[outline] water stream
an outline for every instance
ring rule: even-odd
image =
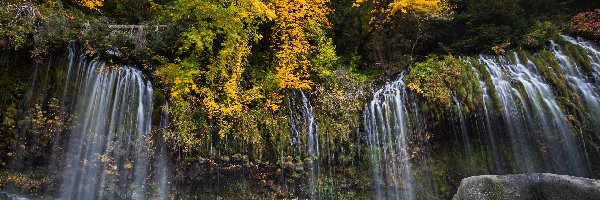
[[[469,141],[469,131],[479,131],[476,126],[466,126],[474,120],[485,122],[485,134],[481,135],[487,141],[485,150],[489,156],[491,168],[477,173],[511,173],[544,172],[589,177],[591,172],[588,163],[589,156],[585,150],[584,144],[568,121],[569,115],[559,102],[559,98],[563,98],[540,72],[541,67],[548,68],[552,66],[537,66],[531,57],[522,57],[515,52],[505,56],[480,55],[475,61],[485,66],[483,72],[473,69],[483,92],[481,98],[483,107],[480,119],[475,115],[468,117],[464,115],[461,109],[461,103],[456,96],[452,96],[458,115],[459,131],[461,146],[463,156],[470,162],[470,167],[463,169],[467,175],[477,167],[486,165],[480,160],[474,160],[475,141]],[[370,147],[369,155],[372,167],[374,193],[378,199],[413,199],[421,196],[415,189],[415,185],[431,178],[426,172],[418,174],[408,150],[415,147],[411,138],[417,134],[415,129],[408,128],[417,120],[408,108],[416,101],[408,96],[409,92],[403,83],[403,75],[396,80],[388,83],[374,93],[374,98],[366,105],[364,113],[365,136]],[[564,40],[585,50],[592,65],[592,73],[583,73],[583,67],[576,64],[573,59],[564,54],[561,46],[553,42],[548,48],[555,57],[570,86],[585,102],[587,117],[598,130],[600,99],[598,81],[600,65],[600,51],[589,42],[564,36]],[[480,73],[489,73],[492,85],[487,85]],[[492,100],[491,95],[497,96],[498,102]],[[530,56],[540,56],[538,53]],[[499,104],[497,110],[495,104]]]
[[[75,94],[73,101],[75,106],[71,112],[75,116],[74,127],[68,134],[68,145],[65,157],[65,163],[60,192],[61,199],[120,199],[125,198],[144,199],[149,191],[149,179],[152,153],[151,138],[151,126],[153,103],[153,88],[151,83],[144,78],[141,71],[128,66],[111,64],[88,58],[70,46],[68,73],[65,85],[69,84],[69,80],[74,80],[75,87],[64,87],[63,95],[68,93]],[[166,164],[157,166],[166,168]],[[76,91],[67,91],[71,89]]]

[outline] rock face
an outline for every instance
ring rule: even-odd
[[[456,200],[549,200],[566,200],[570,199],[585,200],[600,200],[600,181],[591,179],[544,173],[538,174],[497,175],[486,175],[470,177],[463,179],[458,190],[453,199]]]

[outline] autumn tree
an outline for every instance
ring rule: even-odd
[[[446,16],[451,16],[451,10],[447,0],[355,0],[352,6],[357,9],[362,13],[362,24],[366,28],[359,48],[363,51],[369,51],[373,52],[370,59],[379,64],[378,66],[387,74],[396,74],[398,69],[397,65],[404,66],[412,64],[420,43],[427,37],[429,32],[425,30],[429,22],[439,19],[446,19]]]
[[[264,97],[253,85],[242,85],[243,81],[242,75],[248,63],[248,57],[251,53],[252,44],[261,39],[262,35],[257,31],[260,24],[275,17],[265,4],[259,0],[220,1],[216,0],[177,0],[167,11],[168,17],[177,22],[186,23],[187,28],[181,35],[180,57],[170,62],[163,60],[164,65],[158,70],[157,74],[163,84],[167,85],[170,91],[170,98],[173,104],[172,108],[180,142],[183,146],[191,146],[198,142],[193,133],[200,127],[193,116],[201,111],[206,112],[209,120],[215,122],[218,130],[219,135],[222,139],[238,120],[248,112],[248,103]]]
[[[332,43],[325,35],[324,29],[328,28],[330,25],[327,15],[332,11],[329,7],[329,0],[275,0],[271,3],[276,16],[275,21],[275,26],[272,31],[274,47],[276,50],[275,56],[276,64],[276,73],[275,77],[279,82],[279,87],[283,89],[291,89],[306,90],[311,89],[313,82],[310,78],[311,71],[317,71],[324,72],[323,63],[311,62],[311,58],[317,57],[318,54],[322,55],[320,60],[326,63],[336,59],[331,51]]]

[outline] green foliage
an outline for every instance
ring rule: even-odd
[[[521,40],[521,45],[533,49],[539,49],[543,47],[551,40],[557,40],[560,36],[561,28],[554,23],[550,21],[536,21],[529,33],[525,34]]]
[[[146,22],[152,21],[159,16],[158,14],[162,8],[161,4],[162,5],[171,1],[169,0],[104,0],[103,6],[101,8],[101,15],[109,17],[119,24],[140,24]]]
[[[485,0],[481,1],[461,0],[457,0],[452,2],[457,5],[456,14],[454,21],[456,27],[459,32],[459,38],[450,46],[454,51],[461,52],[491,52],[493,47],[498,45],[509,44],[517,40],[524,31],[526,25],[523,8],[520,7],[520,0]]]
[[[157,72],[157,77],[168,88],[171,98],[176,119],[180,126],[176,126],[178,134],[185,137],[179,137],[179,144],[189,147],[196,142],[194,130],[200,126],[205,126],[204,120],[199,121],[189,116],[194,116],[206,114],[209,120],[216,122],[216,129],[221,140],[232,131],[237,125],[246,122],[254,125],[254,117],[249,109],[251,104],[264,97],[259,88],[249,85],[243,85],[245,70],[248,64],[248,58],[251,53],[251,46],[263,37],[258,32],[259,26],[272,15],[260,1],[249,0],[226,3],[220,3],[212,1],[200,1],[181,0],[174,2],[164,13],[175,23],[183,23],[187,27],[181,35],[179,53],[180,57],[171,62],[161,58],[163,65]],[[232,135],[235,138],[249,139],[250,134],[256,134],[251,127]]]
[[[34,26],[34,22],[33,20],[35,13],[32,13],[31,10],[25,9],[20,9],[16,4],[4,3],[0,3],[0,47],[5,48],[9,47],[15,50],[18,50],[24,47],[30,39],[31,34],[35,31]],[[27,5],[31,7],[33,5]]]
[[[336,200],[359,199],[369,199],[369,197],[367,196],[362,196],[358,194],[353,191],[349,191],[341,189],[339,184],[336,179],[328,177],[323,177],[319,182],[318,191],[319,197],[322,199]],[[368,194],[364,194],[362,195],[366,195]]]
[[[451,96],[455,94],[461,104],[463,112],[468,113],[476,108],[476,106],[481,105],[481,89],[477,77],[474,76],[471,65],[462,60],[451,55],[441,57],[433,56],[424,61],[411,66],[409,73],[406,77],[407,87],[419,94],[427,102],[428,108],[432,111],[442,113],[447,110],[453,109],[454,103]]]
[[[466,0],[452,0],[451,3],[456,6],[454,19],[450,21],[452,34],[448,35],[443,34],[440,36],[455,38],[450,40],[441,39],[445,45],[449,46],[452,52],[461,53],[478,53],[482,52],[495,53],[500,53],[514,47],[521,45],[528,47],[537,47],[546,43],[542,40],[550,37],[559,29],[561,24],[567,21],[573,13],[583,10],[594,8],[600,6],[598,2],[591,2],[583,0],[486,0],[479,1]]]

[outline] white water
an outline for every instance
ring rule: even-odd
[[[373,100],[365,107],[365,127],[367,142],[369,146],[369,155],[372,165],[373,180],[375,185],[376,194],[377,199],[415,199],[409,157],[410,147],[408,146],[409,128],[409,113],[407,109],[409,100],[402,76],[395,81],[387,84],[381,89],[375,92]]]
[[[559,106],[552,88],[537,72],[537,66],[530,60],[515,63],[504,57],[489,57],[481,56],[481,61],[485,63],[491,75],[504,112],[505,126],[508,127],[514,154],[521,172],[540,171],[583,176],[588,174],[583,157],[578,148],[578,142],[573,138],[572,131],[566,121],[566,116]],[[531,161],[537,160],[532,153],[534,148],[541,153],[543,166],[536,166]],[[517,87],[522,87],[526,94],[522,94]],[[521,60],[515,52],[516,61]],[[534,137],[528,136],[532,134],[538,134]]]
[[[539,67],[549,66],[536,66],[533,62],[514,53],[516,63],[507,56],[496,56],[480,55],[477,61],[485,65],[483,72],[473,69],[479,80],[483,94],[481,98],[483,104],[482,119],[467,119],[460,108],[461,102],[453,95],[453,99],[458,113],[458,122],[460,126],[460,139],[456,137],[457,143],[462,141],[461,150],[471,164],[470,168],[475,168],[485,163],[478,163],[473,160],[474,143],[469,140],[469,132],[478,131],[465,125],[473,120],[485,121],[485,133],[473,133],[486,138],[488,155],[492,157],[493,169],[489,169],[488,173],[512,173],[545,172],[586,177],[590,177],[590,170],[587,164],[588,156],[580,139],[567,121],[568,115],[559,103],[555,89],[538,71]],[[372,101],[365,106],[364,113],[365,136],[369,147],[369,156],[372,167],[373,186],[377,199],[414,199],[425,195],[416,194],[416,184],[427,184],[430,178],[417,176],[409,150],[421,144],[413,143],[410,139],[415,133],[416,129],[411,127],[418,119],[412,113],[417,113],[418,109],[410,110],[416,101],[409,96],[401,76],[396,81],[388,83],[374,93]],[[582,66],[577,66],[573,60],[564,55],[560,47],[554,43],[549,48],[554,54],[570,86],[583,100],[586,106],[585,111],[596,130],[600,130],[600,56],[600,50],[590,43],[583,40],[564,37],[565,40],[586,50],[589,59],[593,64],[592,75],[587,75],[582,72]],[[493,85],[487,86],[480,73],[489,73]],[[464,172],[443,172],[469,174],[473,169],[460,169]],[[497,108],[492,100],[492,94],[498,97]],[[595,137],[600,139],[600,133],[596,133]],[[429,174],[419,174],[423,176],[432,176]]]
[[[561,68],[566,77],[567,80],[572,87],[577,89],[577,91],[582,98],[587,107],[586,112],[593,123],[594,127],[598,130],[600,130],[600,87],[598,87],[598,83],[600,83],[600,51],[590,43],[580,39],[571,38],[567,36],[562,36],[566,41],[584,48],[588,52],[588,57],[592,64],[592,73],[593,77],[589,77],[582,71],[581,66],[576,66],[577,64],[571,59],[564,55],[562,48],[552,41],[551,49],[559,62]]]
[[[159,199],[164,200],[169,199],[170,190],[169,181],[170,177],[168,169],[169,169],[169,157],[166,142],[163,136],[169,128],[170,120],[169,105],[166,101],[163,107],[162,106],[159,127],[161,131],[157,139],[157,146],[158,152],[156,161],[155,166],[155,170],[156,180],[158,185],[159,191]]]
[[[69,91],[76,94],[74,99],[75,107],[72,112],[75,117],[74,127],[69,134],[68,145],[60,191],[60,199],[121,199],[125,198],[144,199],[149,191],[151,156],[150,136],[153,104],[153,89],[152,84],[144,79],[141,71],[127,66],[110,66],[103,62],[86,58],[82,55],[70,56],[70,63],[76,63],[68,68],[67,80],[74,80],[76,91]],[[69,92],[64,91],[63,95]]]
[[[312,106],[309,100],[303,92],[301,92],[302,102],[302,107],[304,118],[304,123],[307,129],[306,134],[307,148],[310,165],[309,174],[309,182],[311,194],[311,198],[318,198],[317,188],[318,184],[319,163],[320,161],[318,127],[314,115]]]
[[[292,104],[291,99],[288,105],[290,112],[290,130],[292,134],[290,145],[298,150],[298,155],[302,158],[304,163],[308,168],[307,172],[309,192],[312,199],[319,199],[318,184],[321,156],[320,155],[319,129],[312,106],[309,99],[303,91],[293,93],[300,97],[301,105],[297,105],[297,111],[293,111],[294,104]]]

